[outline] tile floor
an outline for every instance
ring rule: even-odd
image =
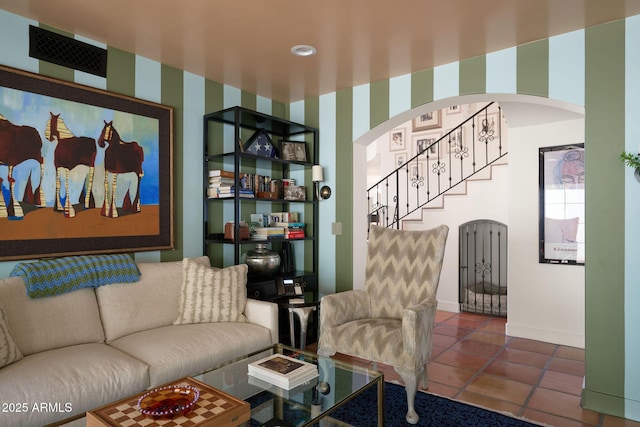
[[[584,350],[537,341],[505,336],[506,319],[467,313],[455,313],[438,311],[434,330],[432,358],[428,365],[430,392],[499,411],[503,411],[548,425],[563,427],[585,426],[620,427],[640,427],[640,423],[586,410],[580,406],[581,392],[584,373]],[[383,371],[387,380],[400,379],[391,367],[377,365]],[[369,363],[359,360],[354,363]]]

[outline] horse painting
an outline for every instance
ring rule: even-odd
[[[105,197],[102,209],[101,215],[113,218],[119,217],[116,203],[118,191],[118,177],[124,174],[136,174],[137,187],[130,185],[126,190],[121,207],[123,212],[136,213],[141,211],[139,194],[140,188],[140,182],[143,175],[142,164],[144,160],[144,153],[142,147],[135,141],[126,142],[121,139],[119,134],[113,125],[113,121],[106,122],[98,140],[98,144],[102,149],[107,145],[104,162],[105,168]],[[109,185],[109,175],[111,175],[111,185]]]
[[[8,201],[5,203],[5,192],[3,188],[3,182],[4,172],[0,177],[0,218],[21,219],[25,216],[19,201],[21,201],[42,207],[46,204],[42,183],[44,175],[44,163],[42,155],[42,141],[36,129],[32,127],[16,125],[12,123],[0,114],[0,166],[7,166],[6,178],[8,182]],[[24,176],[24,182],[20,183],[22,198],[16,192],[16,175]],[[30,160],[39,165],[39,171],[34,174],[32,166],[26,162]]]
[[[88,137],[75,137],[67,127],[60,115],[51,113],[46,125],[45,136],[48,141],[57,142],[54,154],[54,163],[56,171],[56,191],[54,205],[55,210],[64,212],[65,217],[75,217],[75,209],[71,200],[69,181],[75,176],[82,180],[82,189],[78,198],[78,203],[82,202],[80,198],[84,195],[84,208],[88,209],[94,206],[92,191],[96,156],[97,152],[95,139]],[[65,202],[63,207],[60,194],[63,176],[65,184]],[[79,165],[85,167],[76,169]]]

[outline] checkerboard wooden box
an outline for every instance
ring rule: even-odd
[[[88,427],[151,427],[155,426],[172,427],[235,427],[242,424],[250,419],[250,404],[189,377],[180,380],[169,384],[174,385],[190,385],[200,390],[200,396],[193,409],[188,414],[170,419],[154,419],[141,414],[137,408],[138,399],[145,393],[139,394],[88,412],[86,418]]]

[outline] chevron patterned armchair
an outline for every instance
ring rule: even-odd
[[[406,421],[415,425],[419,418],[413,405],[419,381],[422,376],[424,388],[428,386],[426,366],[432,347],[432,332],[437,305],[436,294],[442,266],[448,230],[447,225],[441,225],[433,229],[421,231],[406,231],[375,226],[370,230],[364,288],[325,296],[321,301],[320,337],[318,347],[318,354],[330,356],[337,352],[370,360],[375,364],[381,363],[393,366],[405,383],[408,406]]]

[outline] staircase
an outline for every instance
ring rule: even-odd
[[[467,180],[480,179],[490,179],[492,167],[505,163],[508,152],[503,144],[501,124],[502,111],[498,104],[490,103],[447,133],[372,186],[367,191],[367,198],[369,206],[368,224],[399,228],[402,220],[419,218],[423,208],[443,207],[445,195],[457,195],[466,194]]]

